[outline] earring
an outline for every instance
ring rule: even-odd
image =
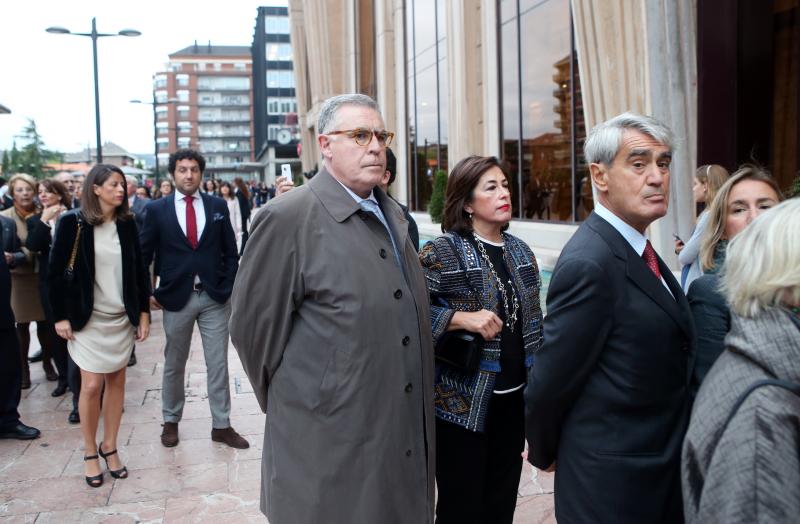
[[[468,213],[468,217],[471,222],[473,218],[473,214],[472,213]]]

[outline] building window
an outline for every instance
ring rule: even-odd
[[[500,101],[502,157],[508,167],[511,180],[514,217],[563,222],[581,221],[592,211],[593,205],[589,174],[582,153],[585,131],[577,59],[573,41],[569,0],[498,0],[501,103]]]
[[[293,57],[292,54],[292,49],[290,44],[282,43],[268,43],[266,46],[266,59],[269,61],[291,61]]]
[[[288,17],[266,16],[265,19],[265,32],[268,34],[289,34],[289,21]]]
[[[164,75],[156,75],[154,79],[154,89],[166,89],[167,87],[167,77]]]
[[[295,87],[294,76],[292,71],[278,70],[267,70],[267,88],[291,88]]]
[[[238,62],[234,64],[234,70],[239,71],[246,71],[246,64],[244,63]]]
[[[447,111],[448,103],[447,36],[445,15],[447,4],[446,0],[410,0],[406,5],[407,26],[406,44],[409,61],[407,65],[408,103],[409,113],[408,132],[409,140],[410,206],[417,211],[426,209],[432,190],[434,172],[438,170],[448,171],[447,155],[448,127]]]
[[[155,92],[155,99],[157,104],[163,104],[167,103],[168,97],[167,91],[163,90],[160,90]]]
[[[189,100],[189,91],[187,90],[178,90],[176,93],[178,100],[182,102],[188,102]]]
[[[176,76],[176,80],[177,86],[182,87],[188,87],[189,85],[189,75],[187,74],[177,74]]]

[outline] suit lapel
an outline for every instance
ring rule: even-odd
[[[207,234],[213,223],[211,219],[212,219],[212,203],[211,198],[207,195],[200,193],[200,197],[203,203],[204,212],[206,220],[203,230],[198,240],[198,248],[200,247],[208,235]]]
[[[594,228],[608,244],[616,256],[624,262],[628,279],[641,290],[673,319],[676,324],[691,337],[691,330],[689,322],[684,316],[682,310],[682,305],[686,300],[669,269],[657,255],[659,267],[663,277],[671,291],[666,290],[663,284],[652,272],[648,267],[642,257],[637,254],[626,240],[612,225],[594,213],[586,220],[590,227]]]
[[[189,249],[191,249],[191,245],[189,242],[188,238],[181,227],[177,215],[177,209],[175,203],[175,199],[178,193],[177,190],[167,197],[165,204],[167,206],[166,213],[173,228],[176,233],[182,240]]]

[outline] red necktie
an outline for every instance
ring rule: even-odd
[[[186,234],[192,249],[196,249],[198,244],[196,215],[193,206],[193,196],[186,196],[183,198],[186,203]]]
[[[649,240],[647,240],[645,249],[642,255],[642,257],[649,268],[653,273],[660,281],[661,278],[661,274],[659,269],[657,257],[653,247]]]

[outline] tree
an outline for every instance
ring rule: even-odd
[[[7,176],[10,170],[11,166],[11,162],[9,154],[7,150],[4,150],[2,158],[2,173]]]
[[[428,211],[431,217],[432,222],[437,223],[441,223],[444,209],[445,194],[448,176],[445,170],[437,170],[434,175],[433,190],[428,206]]]
[[[34,120],[29,119],[28,124],[23,130],[21,137],[25,139],[27,143],[21,150],[17,150],[15,142],[11,152],[10,167],[13,172],[22,172],[27,173],[37,178],[44,178],[50,175],[52,171],[46,164],[59,160],[59,154],[55,152],[47,150],[41,137],[39,134]]]

